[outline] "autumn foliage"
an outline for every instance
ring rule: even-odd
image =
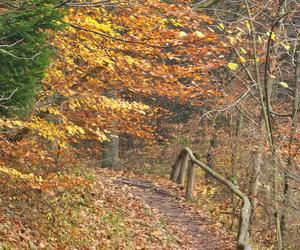
[[[297,214],[290,212],[298,205],[299,153],[299,100],[300,48],[297,11],[299,7],[298,1],[224,1],[204,0],[197,3],[184,0],[105,1],[14,0],[0,2],[0,184],[4,187],[0,194],[0,222],[4,221],[6,226],[0,228],[0,237],[7,238],[7,246],[28,247],[26,240],[35,247],[61,249],[67,246],[82,248],[90,245],[120,249],[137,245],[142,249],[150,244],[158,248],[180,249],[182,237],[170,240],[170,230],[154,220],[146,211],[144,206],[130,196],[130,188],[121,189],[114,181],[115,172],[101,169],[95,172],[96,167],[103,166],[103,152],[112,138],[119,138],[117,152],[122,170],[163,174],[168,172],[178,152],[187,146],[198,153],[197,159],[224,176],[249,197],[252,208],[250,228],[252,239],[265,246],[295,246],[298,227]],[[192,210],[202,206],[224,226],[235,232],[238,227],[238,216],[241,205],[226,189],[222,189],[208,176],[198,171]],[[39,219],[44,223],[40,230],[36,230]],[[206,200],[207,196],[217,202],[213,205]],[[165,179],[158,185],[172,185]],[[10,233],[15,227],[20,231],[15,235]],[[106,239],[99,243],[93,240],[101,237]],[[31,217],[30,208],[38,212]],[[143,220],[149,221],[149,225],[142,225]],[[129,240],[133,234],[137,241]],[[55,242],[57,235],[61,235],[59,241]],[[152,230],[156,226],[160,229]]]
[[[43,89],[37,96],[36,104],[30,115],[23,120],[2,117],[1,126],[5,132],[1,145],[4,156],[1,160],[3,166],[14,168],[36,165],[57,166],[66,162],[72,163],[76,160],[72,155],[83,147],[74,147],[78,142],[94,140],[105,141],[110,133],[129,134],[143,138],[154,138],[156,121],[163,110],[153,100],[165,99],[176,102],[199,105],[209,96],[219,95],[218,86],[211,86],[209,76],[211,71],[224,63],[216,56],[225,50],[218,40],[218,35],[206,27],[214,23],[209,17],[192,11],[184,2],[170,3],[148,1],[142,3],[136,2],[132,3],[122,2],[113,4],[113,9],[109,6],[84,6],[80,8],[75,6],[67,8],[64,19],[57,24],[66,27],[60,31],[52,31],[48,29],[48,41],[56,56],[47,71],[42,84]]]

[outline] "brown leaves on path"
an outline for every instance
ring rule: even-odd
[[[235,245],[232,236],[229,236],[223,231],[215,225],[212,221],[204,212],[196,210],[194,206],[191,206],[182,200],[179,194],[166,179],[160,177],[149,180],[150,177],[145,177],[149,179],[139,179],[142,177],[138,175],[138,179],[129,179],[121,176],[114,179],[113,183],[117,185],[121,189],[127,188],[130,195],[136,198],[154,213],[158,220],[164,221],[166,224],[168,229],[174,238],[177,239],[177,244],[176,249],[187,249],[202,250],[235,249]],[[164,188],[160,186],[153,184],[153,182],[163,184]],[[161,234],[158,230],[155,234]],[[165,187],[169,185],[169,189]]]

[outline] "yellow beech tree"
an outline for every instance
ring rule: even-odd
[[[2,141],[2,150],[7,152],[3,160],[3,164],[10,159],[18,159],[15,163],[22,161],[31,164],[32,158],[43,163],[57,164],[57,154],[72,154],[72,150],[79,151],[78,147],[70,147],[83,140],[92,140],[105,141],[110,133],[125,133],[144,138],[155,138],[154,124],[161,110],[156,100],[167,100],[192,105],[201,105],[208,97],[220,95],[216,86],[211,84],[213,76],[210,72],[224,63],[218,56],[225,51],[216,33],[209,26],[213,24],[210,18],[192,10],[185,1],[159,1],[147,0],[142,2],[138,1],[98,2],[68,1],[57,7],[66,8],[66,15],[62,23],[66,28],[62,31],[51,32],[48,41],[56,51],[56,58],[52,63],[43,82],[44,90],[39,94],[36,105],[29,118],[25,121],[1,120],[1,126],[12,131],[6,140]],[[71,162],[72,157],[61,157],[62,164],[67,158]],[[12,147],[18,148],[12,151]]]

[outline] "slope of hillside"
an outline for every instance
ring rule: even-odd
[[[203,212],[194,210],[180,199],[180,194],[165,178],[157,177],[135,176],[103,169],[96,172],[92,171],[85,175],[91,184],[81,187],[75,187],[70,190],[59,188],[54,191],[44,192],[32,189],[6,197],[4,190],[1,194],[1,220],[0,233],[1,249],[233,249],[233,239],[217,228]]]

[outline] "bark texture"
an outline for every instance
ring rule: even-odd
[[[102,162],[101,166],[107,168],[116,169],[118,168],[119,158],[119,137],[116,135],[110,135],[108,136],[110,140],[103,143]]]

